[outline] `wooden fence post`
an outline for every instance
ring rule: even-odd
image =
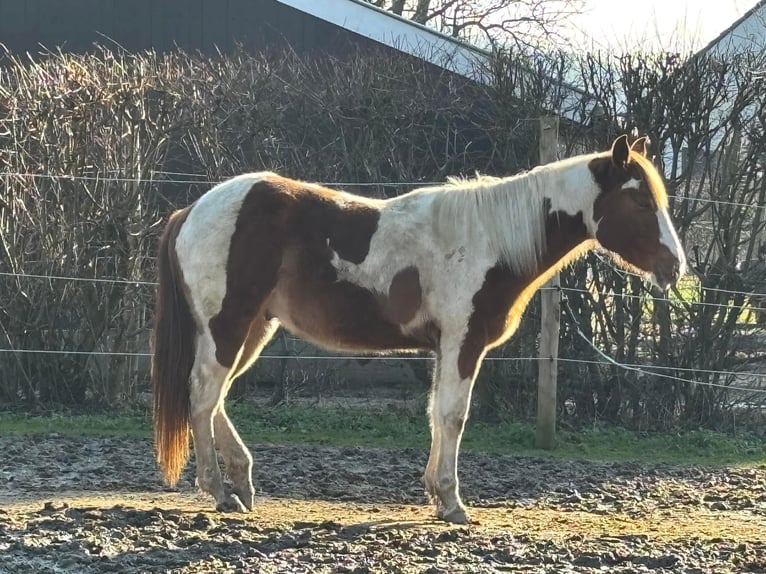
[[[557,363],[559,342],[560,296],[556,287],[560,285],[558,273],[544,285],[541,295],[541,329],[539,355],[538,392],[536,427],[536,448],[551,449],[555,446],[555,437],[557,398]],[[543,164],[556,161],[559,131],[559,118],[555,116],[540,117],[539,162]]]

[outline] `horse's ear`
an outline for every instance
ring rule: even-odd
[[[645,157],[648,157],[649,149],[648,151],[649,142],[649,138],[646,136],[642,136],[634,141],[631,146],[631,150]]]
[[[630,150],[628,143],[628,139],[627,135],[620,135],[613,143],[611,150],[612,162],[618,167],[623,168],[627,167]]]

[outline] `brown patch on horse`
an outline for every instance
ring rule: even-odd
[[[668,195],[662,177],[659,172],[649,159],[646,138],[640,138],[629,148],[626,136],[621,136],[613,142],[612,150],[593,159],[589,164],[589,168],[596,182],[604,193],[619,189],[624,184],[633,178],[642,182],[641,187],[648,192],[659,209],[666,209],[668,205]]]
[[[377,229],[380,216],[379,209],[360,202],[344,202],[341,209],[326,209],[329,219],[325,228],[329,242],[329,247],[335,251],[341,259],[360,265],[366,258],[369,251],[371,239]]]
[[[396,273],[393,278],[389,289],[387,305],[388,314],[395,323],[400,324],[405,324],[414,319],[422,302],[422,289],[420,283],[420,278],[418,269],[414,266],[410,266]]]
[[[282,320],[287,328],[296,335],[325,347],[350,350],[367,351],[400,349],[404,350],[422,348],[430,333],[403,334],[399,322],[392,317],[393,308],[386,297],[345,280],[339,280],[335,269],[331,263],[332,254],[325,245],[302,244],[292,247],[280,270],[278,284],[268,308],[270,314]],[[397,312],[408,311],[409,302]]]
[[[588,166],[592,174],[595,181],[603,193],[620,189],[622,185],[626,183],[631,179],[636,179],[640,178],[640,173],[633,172],[624,167],[619,166],[614,163],[610,155],[603,155],[595,158],[589,162]]]
[[[535,276],[518,276],[506,265],[499,263],[487,271],[483,285],[473,298],[473,312],[469,320],[468,329],[458,356],[458,370],[462,379],[472,378],[475,374],[478,362],[485,351],[506,341],[516,330],[529,301],[536,291],[565,264],[586,250],[591,245],[587,238],[587,230],[581,212],[574,216],[559,211],[546,214],[546,248],[540,268]]]
[[[259,315],[266,299],[276,284],[276,275],[282,260],[281,244],[288,230],[287,216],[290,210],[291,197],[268,179],[255,184],[242,202],[230,244],[227,262],[226,291],[219,313],[209,320],[209,327],[216,345],[216,360],[225,367],[233,367],[253,323]]]
[[[255,321],[276,317],[305,338],[331,346],[372,350],[395,348],[409,349],[419,345],[421,336],[406,336],[388,314],[393,306],[400,315],[409,313],[414,292],[411,271],[397,281],[397,305],[382,303],[379,296],[347,281],[340,281],[331,262],[334,255],[358,265],[366,259],[380,216],[380,201],[362,199],[316,185],[301,183],[277,176],[271,176],[255,184],[243,201],[231,240],[227,263],[226,291],[220,312],[208,322],[216,345],[216,359],[224,366],[233,367]]]
[[[510,311],[516,299],[523,290],[528,278],[520,277],[514,274],[507,265],[498,264],[487,271],[483,285],[473,298],[473,312],[469,320],[467,332],[461,346],[458,358],[458,369],[461,379],[468,379],[474,376],[480,357],[491,344],[502,337],[509,327]]]
[[[194,338],[197,331],[187,298],[186,290],[175,249],[176,238],[190,211],[188,208],[172,213],[161,238],[157,258],[159,284],[157,293],[152,341],[153,353],[151,375],[153,394],[153,421],[156,458],[168,483],[173,486],[178,480],[189,454],[190,413],[189,398],[189,377],[194,363]]]
[[[602,245],[612,252],[618,254],[628,263],[639,270],[647,270],[654,269],[656,255],[663,249],[668,250],[660,241],[660,233],[655,204],[651,201],[651,196],[646,190],[636,189],[619,189],[600,194],[594,205],[594,219],[600,222],[597,231],[597,238]],[[647,203],[645,208],[636,207],[642,203]]]

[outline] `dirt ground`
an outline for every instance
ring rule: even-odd
[[[212,512],[212,501],[193,489],[193,463],[188,466],[177,491],[165,490],[154,466],[149,440],[76,438],[48,435],[32,437],[0,437],[0,572],[71,573],[116,572],[569,572],[677,572],[690,574],[712,572],[766,572],[766,467],[742,469],[710,469],[664,465],[588,462],[465,453],[461,456],[462,491],[474,521],[469,527],[448,526],[433,519],[425,503],[420,478],[428,453],[413,450],[280,446],[254,446],[258,495],[256,511],[248,515],[223,515]]]

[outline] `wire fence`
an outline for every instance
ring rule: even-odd
[[[404,361],[435,361],[434,355],[373,355],[365,354],[343,355],[273,354],[265,353],[260,355],[258,359],[283,360],[338,361],[360,360],[369,361],[393,362]],[[0,348],[0,353],[37,354],[69,355],[106,356],[137,357],[149,358],[153,355],[149,352],[89,351],[58,349],[26,349]],[[766,379],[766,373],[747,371],[728,371],[677,367],[658,365],[647,365],[615,362],[616,365],[631,369],[649,369],[658,371],[667,370],[683,372],[729,376],[746,376],[761,379]],[[522,362],[550,360],[546,357],[503,357],[487,356],[482,361],[489,362]],[[595,365],[604,365],[603,361],[557,357],[557,361],[571,363],[577,363]],[[655,375],[656,373],[646,371],[644,374]],[[690,380],[678,379],[684,382],[696,382]],[[293,338],[289,340],[302,341],[301,339]],[[592,346],[591,342],[586,336],[586,341]],[[609,358],[609,363],[614,359]]]
[[[562,302],[577,335],[604,360],[600,361],[557,357],[560,362],[596,365],[610,364],[624,370],[638,373],[647,377],[657,377],[695,385],[713,387],[759,394],[766,394],[766,388],[750,387],[701,381],[658,372],[662,370],[728,377],[749,377],[755,379],[766,379],[766,373],[747,371],[728,371],[623,363],[606,354],[594,344],[592,340],[584,334],[576,317],[569,304],[567,293],[595,294],[588,289],[560,287],[542,288],[560,291]],[[267,353],[260,356],[258,360],[347,361],[361,359],[368,361],[432,361],[434,357],[405,355],[389,356],[357,354],[351,355],[328,355],[272,354]],[[152,357],[150,352],[141,352],[59,349],[23,349],[11,347],[0,348],[0,353],[54,355],[113,356],[143,358]],[[155,286],[156,282],[111,278],[93,278],[0,272],[0,276],[31,279],[103,283],[117,283],[134,285]],[[511,362],[549,360],[545,357],[500,357],[488,356],[483,361],[492,362]],[[620,293],[597,293],[602,296],[641,298],[640,296]],[[766,294],[713,289],[730,294],[749,295],[766,295]],[[676,300],[654,297],[653,299],[680,303]],[[301,339],[292,337],[288,340],[297,341]],[[703,302],[689,302],[693,304],[706,304]]]
[[[149,178],[104,175],[47,174],[19,172],[0,172],[0,178],[16,177],[20,178],[80,181],[126,183],[214,185],[222,182],[222,179],[211,179],[206,175],[189,173],[154,171]],[[380,181],[378,182],[315,182],[320,185],[332,187],[349,187],[353,188],[376,187],[387,187],[412,188],[445,185],[446,181]],[[721,205],[757,209],[766,209],[766,204],[748,203],[672,194],[668,196],[681,201],[705,204]]]
[[[574,293],[587,294],[593,296],[608,298],[637,299],[641,300],[672,303],[678,305],[703,306],[730,309],[734,308],[745,309],[750,307],[746,304],[738,305],[680,299],[658,296],[654,294],[638,295],[627,293],[617,293],[610,291],[600,291],[582,288],[568,287],[555,288],[542,286],[539,290],[563,290]],[[64,281],[121,284],[141,286],[151,286],[155,287],[159,284],[153,281],[116,278],[81,277],[9,272],[0,272],[0,277],[13,277],[21,279],[34,279],[54,281]],[[694,286],[700,288],[704,292],[718,292],[750,298],[766,297],[766,293],[760,292],[730,290],[711,288],[702,286]]]
[[[569,287],[542,287],[542,289],[555,289],[561,292],[562,301],[578,336],[584,340],[603,360],[599,361],[558,357],[560,362],[603,365],[608,364],[649,377],[658,377],[685,383],[756,393],[766,393],[766,389],[705,382],[658,372],[662,370],[729,377],[747,376],[756,379],[766,379],[766,373],[698,369],[621,363],[602,351],[583,332],[569,304],[567,293],[586,294],[590,296],[667,302],[678,305],[744,309],[749,306],[661,297],[654,294],[638,295],[630,293],[603,292],[589,289]],[[22,178],[97,182],[202,185],[213,185],[221,182],[201,174],[161,171],[155,171],[150,178],[123,177],[112,175],[47,174],[15,172],[0,172],[0,178]],[[98,284],[123,284],[133,286],[156,286],[157,282],[140,279],[132,279],[112,277],[87,277],[11,272],[0,272],[0,277],[54,281],[86,282]],[[428,361],[434,359],[428,356],[330,355],[271,354],[265,353],[259,358],[267,360],[286,360],[293,359],[319,361],[345,361],[359,359],[378,361]],[[58,349],[19,349],[11,348],[0,348],[0,353],[139,357],[151,357],[149,352],[136,352]],[[411,188],[444,184],[445,182],[420,181],[386,182],[320,182],[321,185],[340,187],[388,187]],[[766,205],[679,196],[674,196],[679,200],[739,207],[766,209]],[[703,292],[720,293],[747,298],[766,297],[766,293],[713,288],[696,285]],[[542,357],[497,357],[489,356],[483,360],[490,362],[527,361],[539,361]],[[626,275],[635,274],[615,269],[619,273]]]
[[[622,363],[602,351],[586,336],[575,322],[578,336],[582,337],[604,360],[600,361],[557,357],[559,362],[599,365],[610,364],[624,370],[635,372],[648,378],[657,377],[669,380],[696,385],[757,394],[766,394],[766,388],[707,382],[667,374],[655,371],[668,370],[728,377],[745,377],[762,380],[766,378],[766,373],[746,371],[727,371]],[[370,355],[314,355],[292,354],[272,354],[266,353],[259,356],[258,360],[335,361],[333,362],[358,360],[392,362],[411,361],[434,361],[434,356],[414,356],[400,355],[396,356]],[[92,351],[72,350],[0,348],[0,353],[57,355],[100,356],[112,356],[142,358],[152,357],[150,352]],[[490,357],[484,357],[483,362],[524,362],[550,360],[546,357]]]

